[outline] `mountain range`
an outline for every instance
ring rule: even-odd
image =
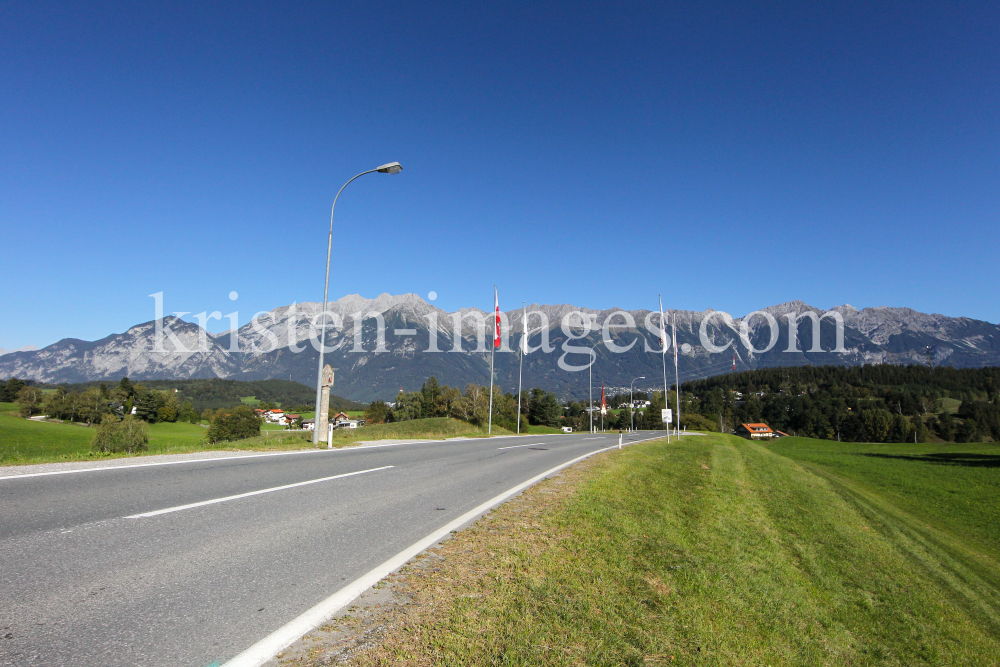
[[[980,320],[923,313],[907,308],[876,307],[858,310],[846,304],[823,312],[798,300],[760,309],[753,317],[730,318],[716,311],[666,311],[668,323],[676,319],[679,375],[682,382],[728,372],[773,366],[891,364],[943,364],[961,368],[1000,365],[1000,326]],[[212,335],[195,324],[171,316],[137,325],[94,342],[67,338],[39,350],[14,351],[0,354],[0,378],[15,377],[49,383],[67,383],[128,378],[139,380],[218,377],[243,380],[288,379],[314,385],[319,354],[310,342],[322,304],[306,302],[277,308],[233,332]],[[415,390],[432,374],[443,384],[462,387],[468,383],[487,384],[490,366],[488,313],[471,307],[449,314],[413,294],[382,295],[372,300],[353,294],[330,303],[331,319],[340,319],[328,334],[326,359],[337,371],[335,393],[354,400],[392,399],[400,389]],[[636,389],[662,388],[664,363],[669,381],[673,382],[673,354],[661,354],[658,311],[593,310],[570,305],[529,305],[528,344],[537,347],[548,339],[549,347],[526,354],[523,366],[523,387],[542,387],[565,399],[588,396],[587,347],[594,347],[593,384],[615,390],[627,389],[637,377]],[[504,312],[504,341],[494,358],[497,383],[506,391],[516,391],[518,380],[518,351],[522,334],[522,310]],[[789,346],[789,316],[799,319],[793,346]],[[814,348],[812,315],[820,318],[819,346]],[[835,317],[843,320],[843,341],[839,351]],[[594,329],[578,341],[585,319]],[[629,350],[615,353],[603,343],[605,332],[610,345]],[[384,342],[380,340],[380,318],[384,323]],[[779,325],[772,332],[768,315]]]

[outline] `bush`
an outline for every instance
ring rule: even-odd
[[[263,419],[259,418],[251,407],[242,405],[228,410],[220,409],[214,416],[209,427],[207,436],[209,441],[213,443],[223,441],[232,441],[244,439],[260,435],[260,431]]]
[[[148,446],[148,427],[146,423],[129,414],[121,420],[111,415],[106,415],[97,429],[92,446],[93,451],[111,453],[134,453],[147,450]]]
[[[691,412],[681,414],[681,428],[686,427],[691,430],[702,432],[719,432],[719,427],[718,422],[697,413]]]

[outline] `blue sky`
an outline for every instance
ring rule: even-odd
[[[405,166],[400,176],[368,175],[351,184],[338,203],[331,295],[437,291],[440,308],[492,307],[492,285],[497,282],[504,310],[529,302],[654,309],[660,291],[668,308],[727,310],[735,315],[796,298],[818,307],[891,305],[999,322],[1000,308],[993,292],[1000,238],[1000,5],[993,3],[500,3],[488,9],[472,3],[4,3],[0,7],[0,221],[6,289],[0,291],[0,348],[50,344],[63,337],[96,339],[153,318],[153,293],[163,291],[167,311],[239,311],[241,324],[258,311],[321,298],[329,209],[335,191],[355,173],[396,159]]]

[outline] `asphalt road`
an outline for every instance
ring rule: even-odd
[[[205,666],[223,663],[371,569],[442,526],[502,492],[573,458],[617,443],[618,434],[583,434],[436,442],[240,458],[29,477],[0,477],[0,666]],[[655,432],[626,436],[626,442],[657,437]]]

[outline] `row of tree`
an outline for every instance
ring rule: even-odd
[[[485,426],[489,418],[489,387],[472,384],[467,385],[464,391],[442,384],[434,377],[430,377],[417,392],[400,392],[393,407],[382,401],[375,401],[368,406],[365,417],[367,423],[381,423],[435,417],[453,417],[476,425]],[[559,427],[569,426],[577,430],[589,430],[591,419],[587,402],[575,401],[562,405],[554,393],[538,388],[523,392],[520,397],[515,393],[504,393],[495,385],[493,401],[493,423],[509,430],[516,430],[518,417],[525,424]],[[603,427],[609,430],[627,429],[634,423],[636,429],[664,429],[660,416],[664,405],[663,392],[656,392],[648,399],[645,393],[635,395],[636,399],[651,400],[651,406],[643,410],[611,412],[604,416]],[[699,414],[693,413],[682,420],[682,426],[702,430],[717,430],[714,424]],[[597,428],[601,426],[601,415],[595,412],[594,423]],[[668,395],[673,406],[674,393]]]
[[[105,383],[79,391],[72,392],[60,387],[46,391],[36,384],[26,384],[19,389],[15,400],[22,416],[46,415],[52,418],[85,423],[101,423],[105,415],[120,418],[134,414],[138,419],[147,423],[186,421],[196,423],[202,418],[189,401],[180,402],[174,391],[159,391],[147,388],[141,384],[132,384],[128,378],[122,378],[117,385],[110,387]]]
[[[858,367],[799,367],[764,369],[714,377],[685,384],[681,393],[685,399],[682,408],[718,423],[723,430],[731,430],[740,423],[763,422],[777,430],[802,436],[851,441],[884,442],[926,442],[935,437],[945,441],[968,442],[1000,439],[1000,368],[962,369],[915,366],[878,365]],[[948,412],[945,399],[961,400],[957,415]]]
[[[480,426],[486,426],[489,421],[489,387],[469,383],[464,391],[441,384],[433,376],[424,382],[419,392],[400,392],[393,407],[380,400],[373,401],[367,408],[365,414],[366,423],[384,423],[436,417],[452,417]],[[509,430],[516,430],[519,417],[517,396],[509,393],[503,394],[499,387],[494,386],[492,423]],[[523,410],[520,416],[524,424],[530,423]]]

